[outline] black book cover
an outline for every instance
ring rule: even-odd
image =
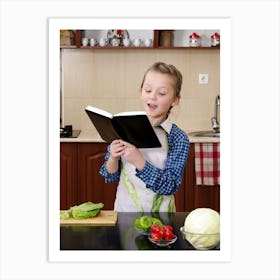
[[[145,112],[124,112],[119,114],[113,115],[105,111],[91,106],[87,106],[85,110],[90,119],[100,135],[102,139],[106,142],[110,143],[116,139],[121,139],[134,145],[138,148],[149,148],[162,147],[155,132]]]

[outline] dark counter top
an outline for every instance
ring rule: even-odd
[[[141,213],[133,212],[135,213],[119,212],[116,226],[60,226],[60,250],[195,250],[183,237],[180,231],[180,229],[184,224],[185,219],[188,213],[187,212],[165,213],[153,213],[153,216],[161,219],[164,224],[172,225],[174,229],[174,234],[176,234],[178,238],[175,243],[167,247],[159,247],[151,243],[146,236],[142,234],[134,228],[134,221],[136,218],[141,216]],[[144,215],[151,216],[151,213],[145,213]]]
[[[106,143],[101,138],[97,131],[95,129],[87,130],[82,129],[80,134],[76,138],[70,137],[66,137],[62,138],[61,136],[60,141],[61,143],[65,142],[76,143]],[[213,143],[220,142],[220,138],[218,137],[199,137],[191,135],[196,131],[185,131],[187,134],[189,138],[190,143],[198,143],[196,142],[203,143]]]

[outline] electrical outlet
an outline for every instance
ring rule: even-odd
[[[199,74],[199,84],[208,84],[208,74]]]

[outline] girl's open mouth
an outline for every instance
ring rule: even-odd
[[[157,108],[157,105],[149,103],[147,104],[149,108],[149,109],[154,110]]]

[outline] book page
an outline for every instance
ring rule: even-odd
[[[116,116],[131,116],[142,115],[146,115],[146,112],[144,111],[129,111],[127,112],[121,112],[114,115],[114,116],[118,117]]]
[[[110,113],[104,110],[91,106],[87,106],[86,109],[87,110],[104,116],[112,119],[113,117],[114,116]]]

